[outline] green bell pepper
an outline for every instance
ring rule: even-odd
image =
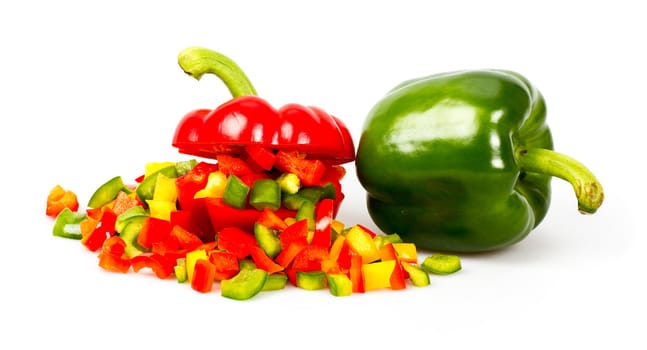
[[[367,193],[368,211],[375,224],[386,233],[397,233],[405,240],[423,249],[463,252],[488,251],[505,247],[520,241],[543,220],[549,208],[551,191],[550,182],[554,175],[572,183],[581,213],[594,213],[603,202],[603,190],[595,176],[577,160],[554,151],[551,133],[546,123],[546,106],[543,96],[526,78],[515,72],[499,70],[479,70],[444,73],[404,82],[393,89],[371,109],[365,121],[359,142],[356,160],[357,177]]]

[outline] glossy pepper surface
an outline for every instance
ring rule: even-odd
[[[601,185],[590,171],[575,159],[553,151],[553,141],[546,119],[546,106],[543,96],[526,78],[515,72],[499,70],[480,70],[443,73],[404,82],[393,89],[372,108],[364,124],[357,151],[356,168],[359,181],[367,192],[367,204],[370,215],[378,227],[387,233],[394,233],[424,249],[464,252],[477,252],[503,248],[521,240],[544,219],[549,208],[551,191],[550,182],[554,175],[571,183],[578,201],[579,211],[593,214],[603,202],[603,191]]]
[[[178,125],[174,137],[173,144],[182,153],[212,158],[219,154],[242,154],[248,146],[263,146],[275,151],[282,150],[303,152],[314,158],[325,160],[332,164],[340,164],[353,161],[355,157],[354,145],[349,131],[342,121],[317,107],[291,103],[276,110],[266,101],[256,95],[256,91],[247,77],[235,62],[220,53],[200,47],[192,47],[184,50],[179,54],[178,63],[187,74],[197,79],[201,78],[205,73],[216,74],[226,85],[234,98],[213,109],[198,109],[187,114]]]

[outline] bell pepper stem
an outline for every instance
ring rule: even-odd
[[[565,155],[551,150],[538,148],[534,148],[517,151],[517,161],[522,171],[536,173],[558,177],[569,182],[573,188],[578,201],[578,210],[584,214],[593,214],[602,204],[604,197],[602,186],[590,170],[577,160]]]
[[[257,95],[256,91],[249,79],[238,65],[233,60],[218,52],[208,49],[200,47],[190,47],[181,51],[178,57],[178,63],[185,73],[199,81],[203,75],[207,73],[214,74],[220,78],[227,87],[234,98],[242,96]]]

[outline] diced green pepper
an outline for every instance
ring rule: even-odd
[[[348,296],[352,294],[352,282],[349,277],[345,274],[328,274],[327,277],[328,285],[330,292],[333,296]]]
[[[401,243],[403,242],[401,238],[397,233],[392,233],[394,234],[382,235],[376,235],[373,239],[378,249],[382,248],[385,245],[389,243]]]
[[[326,274],[322,271],[307,271],[309,272],[301,271],[296,271],[296,286],[303,289],[310,290],[318,290],[325,289],[327,285],[327,279]]]
[[[303,197],[298,194],[290,194],[284,193],[282,196],[282,205],[286,208],[290,210],[298,210],[304,202],[309,202],[309,200],[304,197]]]
[[[261,224],[257,222],[254,225],[254,234],[257,241],[259,245],[265,252],[269,257],[274,258],[280,253],[281,249],[281,243],[279,238],[274,230]]]
[[[198,163],[196,159],[189,159],[191,160],[179,161],[175,163],[175,165],[177,174],[177,178],[184,175],[191,171],[195,166]]]
[[[249,204],[258,210],[262,210],[265,208],[269,208],[274,211],[278,209],[281,205],[281,190],[279,184],[275,181],[271,179],[259,179],[253,183],[251,190]]]
[[[298,209],[295,218],[297,222],[303,219],[307,219],[308,224],[308,228],[311,232],[315,227],[315,204],[309,200],[305,200]]]
[[[80,222],[87,218],[87,214],[73,211],[66,207],[57,215],[56,220],[53,227],[53,235],[56,236],[73,239],[81,239],[82,237],[80,229]]]
[[[246,207],[247,200],[247,196],[250,190],[249,186],[244,183],[240,178],[235,175],[231,174],[228,178],[227,183],[223,195],[223,202],[231,206],[236,208],[243,209]]]
[[[404,270],[409,274],[409,278],[414,286],[421,287],[430,285],[430,279],[428,273],[420,267],[410,264],[406,262],[402,262],[401,265]]]
[[[118,232],[122,232],[127,224],[133,219],[140,217],[146,217],[150,214],[141,206],[135,206],[120,214],[117,218],[115,225],[115,230]]]
[[[256,268],[252,269],[245,268],[240,270],[240,271],[237,275],[230,279],[221,281],[221,296],[236,300],[246,300],[251,298],[258,294],[263,289],[268,277],[268,273],[264,270]]]
[[[286,274],[280,273],[275,273],[273,274],[269,274],[267,279],[263,287],[262,291],[272,291],[284,289],[286,287],[288,278]]]
[[[88,207],[93,208],[99,208],[109,203],[115,199],[119,193],[121,191],[127,188],[124,184],[121,176],[116,176],[100,186],[93,194],[90,199],[88,203]]]
[[[140,254],[146,250],[137,243],[137,238],[141,231],[144,224],[145,216],[136,216],[138,217],[133,217],[127,221],[125,225],[121,231],[118,231],[119,235],[123,240],[126,244],[125,251],[126,255],[131,258]]]
[[[444,275],[450,274],[458,271],[462,268],[460,259],[458,256],[454,255],[436,254],[426,257],[420,266],[426,271],[433,274]]]
[[[174,267],[174,272],[178,283],[183,283],[187,281],[188,277],[186,263],[186,258],[179,258],[176,260],[176,264]]]

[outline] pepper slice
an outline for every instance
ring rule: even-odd
[[[241,155],[250,150],[249,146],[262,146],[274,150],[288,150],[304,152],[311,156],[323,159],[332,164],[340,164],[353,161],[355,157],[355,151],[350,132],[341,120],[316,107],[308,107],[296,104],[288,104],[279,109],[274,109],[268,102],[256,96],[256,90],[239,66],[229,58],[217,52],[202,47],[190,47],[180,53],[178,59],[179,66],[189,75],[197,79],[208,73],[217,75],[230,90],[233,99],[212,110],[201,109],[190,112],[182,119],[177,128],[173,140],[173,145],[182,153],[213,159],[220,154]]]

